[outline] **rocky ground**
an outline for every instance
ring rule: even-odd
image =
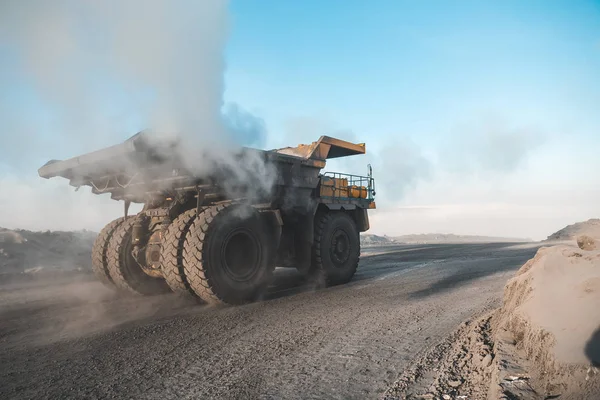
[[[532,400],[553,398],[591,400],[600,399],[600,288],[600,252],[595,230],[595,220],[589,220],[587,226],[585,222],[551,236],[563,238],[565,242],[540,248],[534,257],[527,261],[507,283],[504,290],[502,306],[473,320],[468,320],[449,336],[417,359],[386,392],[385,399],[513,399]],[[576,237],[570,235],[579,233],[588,234]]]
[[[595,219],[560,230],[545,243],[470,243],[405,245],[393,244],[366,246],[357,276],[351,284],[314,292],[293,270],[278,270],[275,282],[263,301],[240,307],[208,307],[188,303],[168,295],[149,298],[120,298],[81,271],[89,271],[89,253],[94,233],[34,233],[0,230],[0,243],[6,256],[1,267],[36,279],[0,281],[0,398],[229,398],[450,399],[600,399],[600,249]],[[69,274],[31,274],[31,268],[47,265],[60,267],[61,256],[74,259],[61,269]]]
[[[316,291],[304,285],[294,270],[278,270],[274,284],[263,301],[240,307],[208,307],[184,303],[169,295],[147,298],[118,298],[95,281],[81,278],[45,283],[41,281],[0,284],[0,398],[20,399],[95,398],[167,399],[174,398],[251,399],[378,399],[419,356],[441,341],[465,320],[499,305],[504,284],[524,262],[535,254],[537,244],[483,244],[391,246],[366,250],[355,278],[350,284]]]

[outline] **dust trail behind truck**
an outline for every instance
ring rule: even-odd
[[[321,172],[328,159],[366,153],[366,146],[324,136],[310,144],[267,151],[243,147],[226,162],[211,154],[211,168],[200,174],[182,161],[180,142],[176,140],[155,141],[147,132],[140,132],[123,143],[63,161],[51,160],[38,170],[42,178],[64,177],[75,187],[90,186],[94,194],[110,194],[111,198],[124,203],[124,216],[108,223],[100,232],[93,247],[92,264],[94,273],[100,281],[116,290],[141,295],[151,295],[171,291],[209,303],[239,304],[256,300],[270,282],[275,267],[296,268],[306,277],[322,285],[335,285],[349,282],[357,270],[360,253],[359,233],[369,230],[368,209],[375,209],[375,183],[370,166],[366,177],[335,172]],[[273,185],[263,185],[265,177],[248,167],[253,160],[263,163],[275,172]],[[143,203],[142,211],[134,215],[127,215],[131,203]],[[204,149],[206,157],[214,149]]]

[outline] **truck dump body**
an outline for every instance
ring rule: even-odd
[[[264,177],[236,173],[248,169],[249,164],[260,162],[275,169],[274,191],[277,186],[301,189],[313,189],[319,184],[319,172],[325,165],[326,159],[366,153],[364,144],[355,144],[324,136],[311,144],[272,150],[268,151],[242,147],[225,162],[216,157],[210,157],[210,168],[202,171],[195,171],[183,163],[178,141],[154,141],[142,131],[120,144],[65,160],[51,160],[38,170],[39,175],[44,178],[62,177],[68,179],[73,187],[90,186],[95,194],[110,193],[114,200],[127,200],[140,203],[145,202],[148,194],[164,191],[181,191],[212,187],[213,192],[218,192],[220,187],[226,186],[240,188],[240,196],[244,194],[244,187],[254,190],[262,185],[252,179],[264,179]],[[208,156],[200,148],[199,158]],[[275,196],[275,193],[262,193],[263,197]]]

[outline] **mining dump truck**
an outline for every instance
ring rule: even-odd
[[[106,285],[120,291],[141,295],[151,295],[171,291],[209,303],[240,304],[257,300],[263,295],[276,267],[297,268],[306,278],[320,286],[348,283],[357,271],[360,253],[359,233],[369,230],[368,209],[375,209],[375,183],[369,164],[366,176],[321,171],[329,159],[366,153],[365,146],[325,136],[310,144],[267,151],[242,147],[226,157],[215,154],[214,149],[197,150],[196,160],[209,160],[210,168],[197,168],[180,156],[184,145],[178,140],[156,140],[143,130],[120,144],[63,161],[51,160],[38,170],[42,178],[64,177],[75,187],[89,186],[94,194],[107,194],[124,204],[123,216],[108,223],[99,233],[92,250],[92,266],[95,276]],[[141,211],[134,215],[128,213],[131,203],[142,204]]]

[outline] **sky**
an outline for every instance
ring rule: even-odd
[[[200,132],[218,132],[220,120],[230,125],[228,134],[239,143],[267,149],[311,142],[324,134],[366,144],[368,154],[329,162],[326,169],[364,174],[371,162],[377,184],[377,210],[371,212],[371,233],[394,235],[417,233],[446,233],[520,237],[539,240],[570,223],[599,217],[600,118],[600,2],[589,0],[555,1],[374,1],[342,0],[289,2],[261,0],[147,2],[97,3],[86,1],[20,2],[14,0],[0,6],[0,227],[36,229],[98,229],[122,212],[122,204],[71,187],[63,179],[42,180],[36,170],[50,159],[63,159],[120,142],[145,127],[180,128]],[[219,134],[201,133],[195,138],[201,143]]]

